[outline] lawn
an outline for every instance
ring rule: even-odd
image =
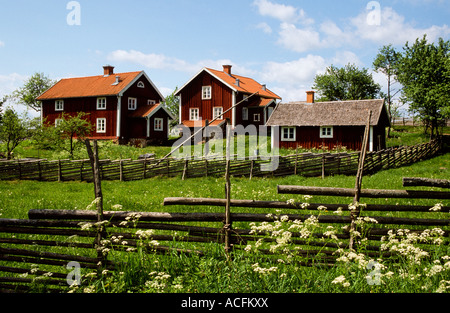
[[[121,261],[126,261],[127,266],[118,271],[106,273],[100,277],[83,278],[85,285],[72,291],[79,292],[112,293],[116,292],[215,293],[261,293],[321,293],[354,292],[358,293],[377,292],[385,293],[450,292],[450,253],[448,244],[437,246],[429,257],[413,261],[408,256],[395,263],[380,259],[372,260],[356,251],[354,255],[347,251],[341,251],[340,261],[330,268],[299,266],[287,259],[267,260],[256,254],[236,253],[233,262],[227,262],[222,245],[208,244],[202,248],[208,253],[206,257],[179,255],[134,254],[120,255]],[[166,197],[201,197],[224,198],[224,178],[211,177],[183,180],[179,177],[171,178],[153,178],[139,181],[125,182],[104,181],[102,185],[104,198],[104,210],[115,210],[119,204],[124,211],[181,212],[223,212],[222,208],[210,207],[176,206],[166,207],[161,204]],[[93,184],[78,182],[53,183],[22,181],[0,182],[0,197],[2,204],[0,212],[2,218],[27,218],[27,212],[31,209],[85,209],[94,199]],[[244,199],[288,201],[293,198],[301,202],[301,196],[277,194],[277,185],[295,185],[341,187],[354,188],[355,178],[350,176],[314,177],[289,176],[281,178],[245,178],[235,177],[231,178],[233,199]],[[383,171],[363,177],[363,189],[402,189],[402,177],[423,177],[445,179],[450,177],[450,153],[406,167]],[[349,204],[352,198],[323,197],[315,196],[309,202]],[[367,266],[380,263],[379,284],[369,284],[368,278],[374,271]],[[436,200],[400,200],[396,203],[435,206]],[[273,210],[232,208],[232,212],[280,213]],[[391,216],[425,217],[432,213],[387,213]],[[372,199],[365,202],[383,204],[389,199]],[[440,218],[448,218],[448,213],[438,213]],[[437,188],[419,188],[429,190],[442,190]],[[446,200],[441,203],[448,206],[450,202]],[[248,225],[237,224],[232,226],[243,227]],[[413,247],[420,250],[421,245]]]

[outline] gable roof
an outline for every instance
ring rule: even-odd
[[[105,77],[104,75],[62,79],[37,98],[38,101],[47,100],[69,98],[91,97],[106,96],[122,96],[125,91],[139,79],[144,76],[158,93],[164,102],[164,98],[160,92],[149,78],[144,71],[136,71],[138,72],[116,73]],[[115,84],[117,75],[119,78],[119,83]]]
[[[372,126],[379,125],[380,123],[389,124],[389,117],[383,99],[378,100],[364,100],[342,101],[308,103],[302,102],[279,103],[273,112],[266,124],[268,126],[365,126],[367,122],[369,110],[372,110],[371,123]]]
[[[216,70],[205,67],[201,70],[185,84],[175,93],[178,94],[193,80],[203,72],[206,72],[220,81],[233,91],[246,93],[251,94],[258,92],[258,95],[262,97],[274,99],[282,99],[280,97],[251,78],[233,74],[231,75],[223,71]],[[235,83],[238,78],[239,80],[239,86]]]
[[[135,111],[130,115],[130,117],[141,118],[149,118],[159,111],[161,109],[165,111],[172,120],[175,119],[175,118],[172,113],[168,110],[164,104],[160,103],[156,104],[148,105],[146,105],[141,106]]]

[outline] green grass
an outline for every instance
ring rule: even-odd
[[[391,263],[386,260],[376,260],[387,267],[382,270],[383,274],[393,273],[392,277],[383,276],[383,285],[369,285],[366,276],[372,272],[356,261],[337,264],[331,268],[298,266],[294,263],[281,263],[276,260],[263,260],[259,254],[236,253],[233,262],[227,262],[222,245],[207,244],[200,247],[206,252],[206,257],[182,255],[170,255],[164,256],[153,254],[115,252],[111,255],[127,265],[117,271],[106,273],[100,277],[83,277],[84,285],[75,292],[151,292],[248,293],[290,293],[294,292],[315,293],[355,292],[359,293],[376,292],[388,293],[392,292],[409,293],[438,291],[441,285],[449,287],[449,246],[438,246],[428,258],[417,265],[405,258],[396,263]],[[223,208],[211,207],[179,206],[164,207],[162,203],[165,197],[200,197],[223,198],[225,179],[212,177],[182,180],[177,178],[157,178],[128,182],[103,181],[104,210],[111,210],[116,203],[122,205],[124,211],[181,212],[223,212]],[[26,218],[29,209],[85,209],[94,198],[93,184],[78,182],[51,182],[12,181],[0,182],[1,218]],[[274,200],[286,201],[292,198],[301,202],[301,196],[277,194],[277,185],[298,185],[354,188],[355,178],[350,176],[314,177],[289,176],[280,178],[232,178],[232,199]],[[384,189],[402,189],[402,177],[422,177],[446,179],[450,177],[450,153],[432,159],[405,167],[383,171],[363,177],[363,188]],[[315,196],[309,202],[349,204],[352,198],[324,197]],[[397,199],[396,203],[433,206],[438,201],[430,199],[416,200]],[[433,213],[402,213],[390,212],[389,216],[428,217]],[[232,212],[275,213],[275,210],[232,208]],[[371,199],[364,202],[384,204],[393,202],[387,199]],[[442,272],[431,275],[433,266],[443,266]],[[180,247],[197,248],[189,243],[175,243]],[[233,227],[248,228],[248,223],[235,223]],[[267,273],[255,271],[257,262]],[[440,218],[448,218],[448,213],[437,213]],[[429,190],[442,190],[438,188],[415,188]],[[450,205],[450,201],[441,201],[445,205]],[[342,276],[346,278],[342,281],[335,279]]]

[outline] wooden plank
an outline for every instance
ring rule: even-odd
[[[412,177],[407,177],[403,178],[403,187],[420,186],[438,187],[443,188],[450,188],[450,180],[440,179],[436,179]]]
[[[361,191],[360,196],[368,198],[405,198],[414,199],[412,198],[421,199],[450,199],[450,192],[432,191],[408,190],[388,190],[366,189]],[[281,185],[277,186],[279,194],[293,194],[314,195],[331,196],[354,197],[354,189],[346,188],[319,187],[299,186],[290,186]]]

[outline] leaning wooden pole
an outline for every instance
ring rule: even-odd
[[[359,204],[361,191],[362,179],[364,168],[365,159],[367,151],[369,134],[370,130],[370,122],[372,114],[372,111],[369,111],[368,120],[366,125],[365,130],[364,136],[361,149],[361,153],[359,161],[355,184],[355,194],[353,202],[353,208],[351,211],[350,240],[349,241],[349,249],[352,250],[354,245],[354,233],[356,229],[356,221],[360,214]]]
[[[97,232],[96,243],[97,247],[98,269],[100,272],[103,268],[103,265],[106,264],[106,257],[103,253],[101,246],[101,242],[104,235],[104,228],[102,224],[104,219],[103,212],[103,197],[101,185],[101,179],[99,159],[98,152],[98,145],[96,140],[93,141],[93,150],[88,139],[86,139],[85,143],[90,160],[93,174],[94,185],[95,195],[95,200],[97,208],[97,221],[99,224]]]
[[[224,227],[225,235],[225,251],[227,255],[228,260],[230,260],[231,242],[231,212],[230,208],[231,198],[231,193],[230,170],[230,164],[231,160],[230,159],[231,155],[230,151],[231,145],[231,126],[229,122],[227,123],[226,154],[226,161],[225,182],[226,180],[225,189],[226,202],[225,211],[225,223]]]

